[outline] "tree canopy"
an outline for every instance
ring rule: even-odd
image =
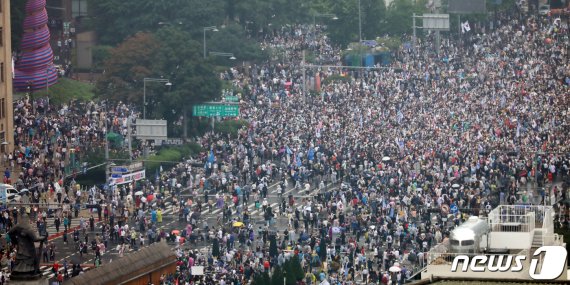
[[[331,38],[335,43],[343,45],[359,39],[359,3],[362,22],[362,39],[373,39],[385,33],[393,35],[405,33],[411,30],[411,13],[425,11],[425,0],[418,1],[404,0],[393,1],[388,9],[384,0],[352,0],[346,1],[324,0],[305,1],[301,0],[215,0],[206,1],[190,0],[152,1],[148,0],[89,0],[91,17],[93,21],[93,27],[97,32],[101,44],[114,45],[139,32],[154,32],[164,25],[180,26],[196,37],[203,37],[203,27],[212,26],[227,26],[229,31],[242,31],[235,35],[243,39],[260,36],[286,24],[311,23],[314,15],[333,13],[339,20],[319,19],[318,23],[330,25]],[[229,43],[220,43],[219,48],[223,50],[233,46]]]
[[[23,23],[25,15],[25,9],[26,1],[18,1],[12,0],[10,1],[11,33],[11,45],[13,50],[18,50],[23,34]]]
[[[190,34],[175,26],[167,26],[160,29],[153,34],[142,32],[134,35],[115,48],[111,49],[110,54],[104,65],[104,75],[97,81],[96,92],[102,97],[114,100],[126,100],[142,106],[143,102],[143,78],[159,78],[168,79],[172,85],[165,89],[164,84],[147,84],[146,91],[146,98],[148,114],[154,113],[156,117],[163,117],[170,120],[178,118],[184,110],[193,104],[211,100],[220,95],[221,83],[215,73],[212,65],[201,56],[201,44],[191,38]]]

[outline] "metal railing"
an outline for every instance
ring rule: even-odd
[[[492,232],[530,232],[535,229],[535,224],[534,213],[529,213],[525,215],[513,215],[503,216],[499,219],[489,219],[489,225]]]
[[[546,235],[541,235],[540,245],[534,244],[532,245],[535,246],[559,246],[563,244],[564,243],[563,238],[563,236],[556,234],[550,234]]]
[[[528,232],[533,230],[536,228],[541,228],[552,229],[552,207],[548,206],[516,205],[500,205],[489,213],[489,221],[492,231],[523,232]]]

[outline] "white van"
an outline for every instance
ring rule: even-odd
[[[544,16],[548,15],[550,12],[550,5],[546,4],[539,6],[539,15]]]
[[[21,197],[21,196],[18,190],[13,186],[9,184],[0,184],[0,197],[3,198],[5,194],[5,196],[8,203],[9,202],[20,201]]]

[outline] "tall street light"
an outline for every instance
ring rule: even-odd
[[[362,26],[361,9],[361,0],[358,0],[358,4],[359,18],[359,43],[363,42],[362,41]]]
[[[218,30],[216,26],[211,26],[209,27],[204,27],[203,30],[203,54],[204,60],[206,57],[206,31],[212,31],[217,32]]]
[[[212,56],[216,56],[227,57],[232,60],[236,60],[236,58],[233,53],[216,52],[209,52],[209,55]]]
[[[143,81],[143,119],[146,119],[146,83],[149,82],[160,82],[165,83],[165,86],[172,86],[172,84],[169,79],[157,78],[144,78]]]

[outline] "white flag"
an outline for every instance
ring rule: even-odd
[[[462,33],[465,33],[470,31],[471,30],[468,21],[465,22],[461,24]]]

